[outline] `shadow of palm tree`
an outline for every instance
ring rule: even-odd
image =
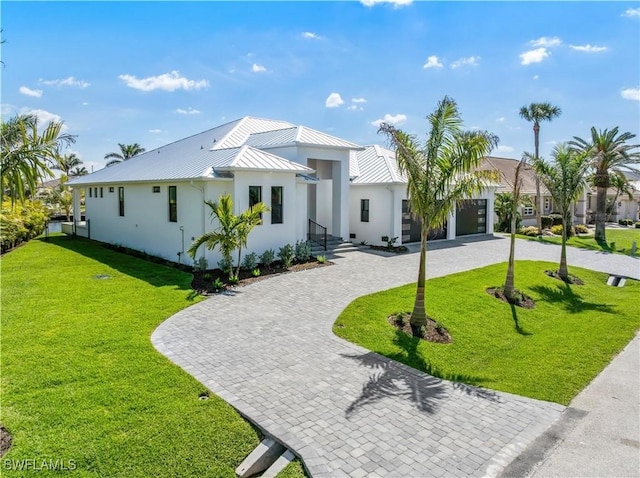
[[[551,303],[556,303],[562,305],[567,312],[572,313],[578,313],[591,310],[612,314],[615,314],[615,307],[608,304],[601,304],[584,301],[580,295],[576,294],[570,284],[562,283],[555,286],[534,286],[531,289],[542,297],[542,299]]]
[[[510,304],[511,311],[515,329],[517,333],[524,336],[528,336],[532,335],[532,333],[525,331],[520,325],[518,319],[517,312],[517,308],[514,304]]]

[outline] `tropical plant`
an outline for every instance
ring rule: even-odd
[[[75,177],[83,176],[89,174],[88,170],[83,166],[80,167],[75,167],[72,171],[71,170],[69,175]]]
[[[295,257],[295,248],[291,244],[287,244],[279,249],[278,256],[283,263],[285,268],[289,268],[292,264]]]
[[[531,103],[530,105],[521,107],[519,114],[521,118],[533,123],[534,141],[534,157],[539,158],[539,142],[540,122],[545,121],[551,121],[559,116],[562,112],[560,108],[547,102],[541,103]],[[536,216],[536,224],[539,231],[542,231],[541,217],[542,205],[542,199],[540,189],[540,180],[536,175],[536,203],[534,208]]]
[[[275,251],[272,249],[266,249],[260,256],[260,263],[266,267],[270,270],[272,265],[275,260]]]
[[[48,166],[49,162],[54,161],[61,147],[75,142],[75,136],[63,132],[63,121],[50,121],[40,133],[38,117],[32,114],[25,114],[16,116],[0,124],[1,145],[0,168],[1,181],[0,196],[3,200],[6,193],[14,204],[16,200],[24,201],[28,191],[33,192],[42,179],[52,174]]]
[[[515,240],[516,232],[518,228],[517,221],[518,208],[520,201],[521,190],[523,181],[522,178],[522,171],[526,166],[526,155],[518,164],[515,170],[513,186],[510,196],[510,210],[508,215],[510,220],[510,249],[507,270],[504,287],[504,294],[508,301],[512,303],[516,300],[515,276]]]
[[[613,171],[610,175],[610,187],[614,190],[615,194],[614,197],[607,200],[606,217],[606,221],[611,221],[611,216],[616,208],[620,195],[625,195],[630,200],[632,200],[635,189],[632,182],[625,174],[620,171]]]
[[[605,224],[606,220],[606,200],[607,190],[611,185],[611,173],[622,168],[638,171],[632,166],[640,163],[640,154],[636,150],[640,145],[633,145],[626,143],[636,136],[629,132],[618,134],[619,128],[615,127],[611,130],[597,130],[592,126],[591,131],[591,138],[587,140],[577,137],[568,143],[571,147],[588,154],[591,160],[591,168],[593,172],[593,183],[597,190],[595,227],[595,240],[602,244],[606,244]]]
[[[587,152],[572,149],[566,144],[560,144],[554,148],[552,154],[553,162],[549,163],[541,158],[534,158],[533,163],[535,170],[550,193],[562,217],[562,239],[560,264],[558,274],[565,282],[569,278],[566,255],[566,245],[568,228],[571,228],[572,205],[586,185],[586,177],[590,163],[590,159]]]
[[[309,260],[311,256],[311,246],[308,241],[298,240],[295,245],[295,259],[299,262],[305,262]]]
[[[245,255],[242,262],[242,267],[243,269],[251,271],[256,268],[258,261],[258,257],[256,253],[252,252],[251,253],[245,254]]]
[[[120,152],[113,152],[106,154],[104,158],[107,159],[114,158],[105,164],[108,167],[121,162],[128,160],[133,157],[146,151],[141,145],[137,143],[131,144],[126,144],[118,143],[119,149],[120,147]]]
[[[258,202],[242,213],[237,218],[237,225],[236,229],[237,239],[238,257],[235,276],[238,278],[241,266],[241,256],[242,248],[247,246],[248,236],[254,227],[262,223],[262,214],[267,212],[271,209],[261,202]]]
[[[50,201],[64,211],[67,221],[71,221],[71,214],[73,210],[73,193],[70,188],[66,183],[68,179],[64,174],[60,179],[60,184],[51,190]]]
[[[68,177],[74,175],[72,172],[73,168],[79,169],[80,165],[84,163],[77,156],[75,153],[72,153],[63,155],[57,152],[55,160],[52,169],[56,169],[62,171],[64,175]]]
[[[520,228],[522,215],[518,209],[518,203],[514,202],[513,195],[511,192],[504,192],[495,194],[494,209],[499,222],[496,225],[496,232],[511,232],[512,214],[515,205],[516,230]],[[526,201],[520,201],[523,203]]]
[[[464,131],[462,122],[455,100],[445,96],[438,104],[435,110],[427,118],[430,128],[426,143],[421,146],[415,137],[387,123],[381,123],[378,132],[386,135],[396,151],[396,159],[400,170],[407,178],[407,194],[412,214],[421,224],[421,238],[420,257],[416,296],[410,321],[415,334],[426,323],[425,296],[427,237],[430,229],[442,227],[458,201],[465,199],[482,189],[485,183],[483,174],[473,171],[484,157],[498,144],[498,137],[485,131]]]

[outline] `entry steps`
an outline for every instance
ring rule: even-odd
[[[261,442],[245,459],[235,470],[237,475],[241,478],[249,478],[257,475],[263,478],[275,478],[290,462],[294,460],[295,455],[283,445],[271,438],[265,437]]]
[[[314,256],[331,254],[332,255],[358,250],[358,247],[351,242],[345,241],[340,237],[329,235],[327,237],[327,247],[326,252],[323,247],[315,242],[310,241],[312,255]]]

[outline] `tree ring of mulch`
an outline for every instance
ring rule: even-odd
[[[573,275],[569,274],[567,278],[562,278],[557,270],[545,270],[545,274],[555,279],[562,281],[567,284],[574,285],[584,285],[584,281],[578,277]]]
[[[521,292],[516,289],[516,295],[515,300],[509,300],[504,293],[504,287],[492,287],[485,290],[490,295],[506,303],[527,309],[533,309],[535,306],[535,301],[530,297]]]
[[[414,330],[410,323],[411,314],[407,312],[402,313],[396,313],[389,316],[387,318],[388,323],[394,327],[410,336],[416,337],[429,342],[444,344],[450,343],[453,341],[451,336],[447,329],[436,321],[429,317],[427,317],[427,324],[420,330]]]
[[[7,430],[7,429],[0,425],[0,457],[4,455],[10,448],[12,444],[12,438],[11,434]]]

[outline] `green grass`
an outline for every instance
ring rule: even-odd
[[[597,243],[592,235],[579,237],[575,236],[568,239],[567,244],[569,246],[599,251],[613,252],[627,255],[631,255],[632,244],[635,240],[638,249],[634,255],[640,256],[640,229],[623,229],[611,228],[606,230],[606,244],[601,244]],[[561,245],[561,237],[553,237],[543,236],[536,238],[522,235],[518,235],[519,238]]]
[[[566,404],[605,367],[612,357],[629,342],[640,325],[637,303],[640,296],[640,282],[629,280],[623,289],[606,286],[607,275],[569,266],[570,272],[584,280],[585,286],[569,286],[544,274],[545,270],[558,268],[556,263],[523,261],[516,264],[516,286],[536,301],[536,308],[529,310],[513,307],[487,294],[485,288],[503,284],[506,271],[506,263],[430,280],[426,284],[427,313],[446,327],[454,338],[451,344],[428,343],[399,332],[385,320],[394,312],[411,310],[415,294],[415,285],[411,284],[359,298],[350,304],[337,319],[333,328],[335,334],[368,349],[439,377],[544,400]]]
[[[259,441],[259,433],[230,406],[214,394],[203,402],[198,396],[206,388],[155,350],[150,341],[151,332],[166,318],[199,300],[189,289],[191,275],[112,251],[86,240],[55,236],[48,242],[36,240],[2,257],[2,395],[1,421],[13,436],[13,447],[1,460],[58,460],[75,463],[77,476],[126,477],[235,476],[234,470]],[[12,472],[4,468],[2,476],[30,476],[33,472]],[[101,274],[109,275],[106,279],[94,278]],[[295,472],[288,476],[304,476]]]

